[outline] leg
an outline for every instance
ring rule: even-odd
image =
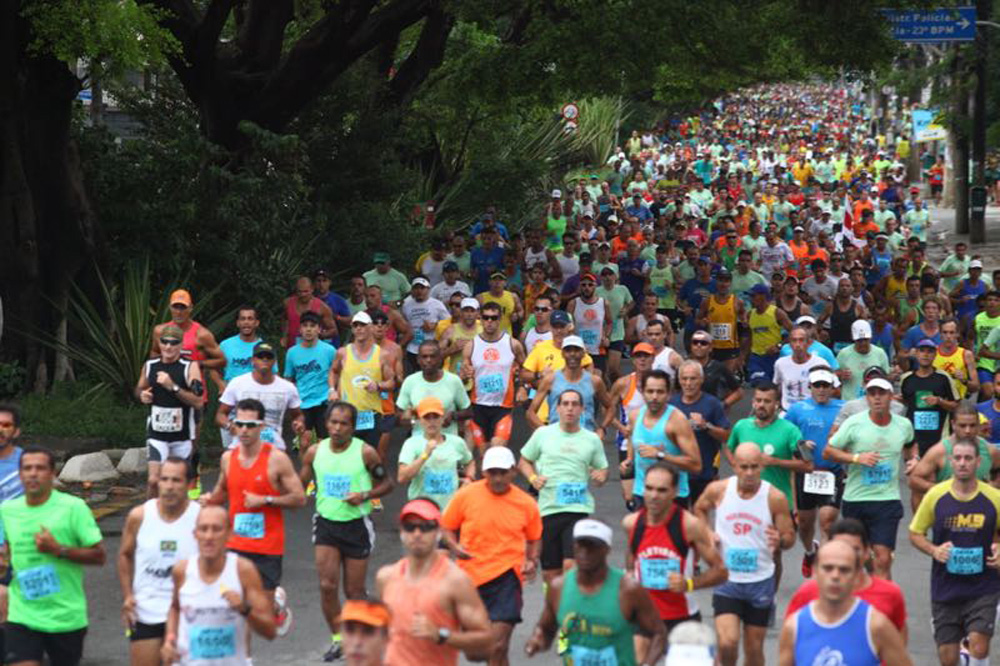
[[[151,499],[157,497],[158,493],[158,479],[159,479],[161,463],[157,461],[150,460],[147,465],[147,499]]]
[[[162,645],[162,639],[155,639],[138,640],[130,642],[130,666],[160,666],[161,662],[160,655],[160,649]]]
[[[750,625],[745,625],[743,638],[744,654],[744,666],[764,666],[765,662],[763,644],[768,628]]]
[[[816,509],[809,509],[798,511],[798,531],[801,542],[807,553],[809,553],[813,546],[813,541],[815,537],[815,528],[817,513]]]
[[[968,634],[969,642],[969,651],[971,658],[983,660],[988,659],[989,653],[989,647],[991,636],[989,635],[973,631]]]
[[[491,627],[493,634],[493,648],[488,660],[489,666],[509,666],[509,645],[514,625],[506,622],[492,622]]]
[[[832,525],[838,519],[839,511],[837,507],[833,506],[825,506],[820,508],[819,515],[819,521],[820,531],[822,536],[821,539],[825,541],[829,538],[829,532]]]
[[[893,550],[887,546],[877,544],[873,546],[874,554],[874,575],[888,580],[892,580],[891,571],[893,556]]]
[[[501,446],[507,446],[511,437],[512,427],[512,415],[509,412],[498,420],[494,427],[492,436],[490,442],[490,447]]]
[[[337,620],[341,610],[339,600],[340,575],[341,563],[340,551],[332,546],[318,546],[314,547],[317,573],[319,578],[322,612],[332,633],[339,634],[339,624]]]
[[[362,599],[366,598],[365,582],[368,560],[366,559],[357,559],[345,557],[343,560],[344,582],[344,588],[345,598],[350,599]]]
[[[715,628],[717,635],[719,655],[721,666],[736,666],[739,655],[740,631],[740,617],[733,613],[727,613],[722,615],[716,614],[715,621]]]
[[[607,380],[609,384],[613,384],[617,380],[620,375],[620,368],[622,353],[620,350],[610,349],[607,354],[608,360]]]
[[[959,644],[955,643],[950,643],[946,644],[937,645],[938,652],[938,656],[941,666],[958,666],[959,660]]]

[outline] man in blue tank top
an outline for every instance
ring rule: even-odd
[[[548,405],[548,424],[558,423],[559,417],[556,407],[560,396],[565,390],[573,389],[581,395],[583,406],[580,422],[583,427],[603,438],[603,428],[597,428],[596,404],[600,403],[605,411],[613,408],[612,399],[600,375],[584,370],[582,363],[586,353],[584,342],[579,336],[571,335],[562,340],[561,353],[565,362],[565,368],[548,373],[539,384],[537,391],[530,407],[526,412],[527,420],[534,430],[545,424],[538,415],[538,410],[545,401]]]

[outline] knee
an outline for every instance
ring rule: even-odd
[[[339,591],[339,580],[332,577],[320,575],[320,585],[319,585],[321,593],[325,595],[331,595],[336,596]]]
[[[989,637],[976,633],[970,634],[969,641],[969,652],[972,657],[976,659],[984,659],[988,657],[989,651]]]

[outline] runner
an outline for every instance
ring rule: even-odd
[[[615,381],[620,374],[620,361],[625,350],[624,333],[624,325],[632,305],[633,299],[628,289],[621,284],[617,284],[618,270],[617,264],[613,266],[607,265],[600,269],[601,284],[596,291],[597,296],[603,299],[611,318],[612,324],[607,353],[607,379],[609,383]]]
[[[443,431],[443,425],[447,411],[439,398],[429,394],[417,405],[415,411],[417,418],[412,436],[405,441],[399,454],[397,480],[400,485],[408,484],[407,495],[410,499],[425,497],[431,498],[440,507],[446,507],[459,487],[475,480],[475,469],[473,456],[463,439],[456,434]]]
[[[442,302],[430,296],[430,282],[425,278],[421,276],[413,280],[411,294],[404,299],[400,310],[410,327],[413,334],[406,346],[406,359],[409,372],[414,372],[418,369],[417,356],[419,346],[426,340],[432,339],[438,322],[449,318],[449,312]]]
[[[731,293],[732,275],[729,270],[720,269],[715,277],[716,289],[714,294],[702,300],[696,322],[707,329],[711,336],[712,359],[726,363],[731,371],[736,369],[743,364],[736,362],[741,356],[740,339],[747,336],[738,334],[746,327],[747,315],[743,302]]]
[[[976,478],[981,459],[976,439],[960,438],[952,443],[950,460],[952,477],[932,487],[923,498],[910,525],[910,540],[914,547],[932,558],[931,590],[934,636],[940,662],[944,666],[957,663],[961,641],[968,636],[969,664],[988,664],[989,643],[994,632],[997,605],[1000,600],[1000,562],[995,536],[1000,525],[1000,491]],[[933,539],[929,540],[925,533],[933,527]]]
[[[787,412],[793,404],[808,397],[809,381],[809,375],[812,369],[820,366],[829,367],[825,360],[809,351],[809,336],[804,326],[796,325],[789,334],[789,343],[792,349],[792,354],[778,359],[774,367],[774,384],[778,386],[780,391],[782,410]]]
[[[169,457],[174,456],[187,460],[192,456],[195,431],[195,411],[203,405],[202,396],[205,391],[200,369],[197,363],[181,358],[181,343],[184,333],[179,327],[169,324],[161,328],[159,359],[146,360],[134,391],[141,403],[150,405],[150,414],[147,420],[147,498],[155,497],[161,462]]]
[[[488,290],[478,293],[476,297],[480,303],[481,311],[485,311],[485,306],[490,303],[498,304],[500,315],[500,328],[503,333],[513,336],[515,325],[519,328],[524,319],[524,309],[519,296],[514,292],[507,289],[507,275],[501,271],[495,271],[490,276]]]
[[[237,310],[236,324],[237,334],[222,341],[219,346],[226,359],[223,374],[216,370],[210,370],[209,375],[217,386],[219,395],[223,393],[229,381],[240,375],[246,374],[252,371],[252,365],[253,347],[262,340],[257,333],[260,323],[256,308],[248,305],[242,305]],[[220,429],[223,439],[224,446],[228,448],[230,434],[224,429]]]
[[[365,579],[369,555],[374,546],[375,532],[369,516],[372,510],[371,501],[391,492],[392,485],[376,449],[370,444],[355,436],[359,413],[353,404],[335,400],[327,408],[327,429],[330,437],[315,444],[303,455],[299,475],[302,486],[315,481],[317,492],[312,534],[323,614],[331,631],[331,643],[323,658],[323,662],[333,662],[342,656],[339,616],[340,612],[339,590],[342,570],[345,599],[357,599],[365,597]]]
[[[286,350],[292,348],[299,340],[301,321],[301,316],[309,311],[319,317],[320,337],[330,339],[337,335],[337,327],[331,308],[321,299],[314,295],[313,281],[308,276],[300,276],[297,280],[295,286],[295,294],[285,299],[281,322],[283,334],[279,342]]]
[[[377,450],[381,459],[387,458],[391,435],[399,420],[395,405],[396,395],[394,389],[405,375],[404,360],[404,347],[387,338],[391,322],[386,312],[381,310],[369,310],[368,313],[372,320],[372,335],[374,342],[379,348],[379,355],[392,365],[393,373],[392,388],[387,389],[383,387],[379,392],[379,398],[381,402],[382,416],[378,425],[378,441]],[[382,511],[381,500],[377,498],[372,500],[373,511]],[[405,335],[402,340],[409,339]]]
[[[607,481],[608,465],[601,439],[584,425],[585,402],[580,391],[573,387],[566,387],[559,393],[555,403],[550,409],[558,417],[558,422],[536,428],[522,449],[518,469],[538,493],[538,500],[543,526],[541,557],[543,579],[547,584],[572,566],[573,554],[572,529],[576,522],[594,513],[595,500],[588,487],[590,481],[600,487]],[[599,382],[600,378],[587,374]]]
[[[247,559],[227,550],[227,544],[232,535],[225,509],[207,505],[198,512],[194,534],[197,545],[197,555],[177,563],[172,570],[173,596],[168,615],[164,641],[160,653],[163,663],[184,666],[200,666],[207,663],[216,666],[248,666],[252,664],[248,651],[251,633],[256,633],[268,640],[273,640],[277,633],[273,609],[263,588],[257,568]]]
[[[869,409],[846,419],[831,437],[822,455],[828,461],[848,465],[842,504],[842,515],[862,522],[868,531],[874,552],[874,574],[890,580],[893,555],[896,543],[898,525],[903,516],[903,507],[900,499],[899,480],[902,458],[906,459],[907,469],[912,467],[911,459],[914,455],[914,427],[906,418],[892,413],[889,407],[893,385],[886,379],[876,377],[866,382],[866,397]]]
[[[705,490],[695,508],[695,513],[706,525],[710,524],[709,512],[715,512],[714,533],[708,536],[720,544],[722,559],[728,572],[728,580],[714,590],[712,599],[716,629],[719,639],[719,655],[722,666],[736,666],[743,627],[744,665],[764,666],[763,641],[770,621],[775,611],[775,599],[780,573],[774,553],[791,548],[795,542],[795,533],[786,496],[777,488],[762,479],[766,457],[754,443],[748,442],[737,446],[733,455],[735,476],[711,483]]]
[[[329,307],[332,313],[335,326],[331,337],[326,341],[335,347],[341,346],[341,333],[349,329],[352,312],[346,300],[338,294],[331,291],[332,280],[328,271],[321,267],[313,273],[313,282],[315,286],[315,295]]]
[[[930,447],[941,439],[942,433],[948,428],[951,412],[956,408],[958,401],[952,380],[946,373],[936,369],[934,363],[938,345],[932,339],[925,339],[916,344],[916,369],[903,375],[900,382],[900,393],[907,408],[907,418],[912,422],[918,447],[918,455],[923,456]]]
[[[442,269],[443,273],[443,280],[432,286],[430,292],[430,297],[435,299],[443,303],[448,303],[455,294],[459,294],[463,297],[471,297],[472,293],[469,285],[460,279],[461,275],[459,265],[454,261],[448,260],[444,262]]]
[[[713,395],[702,391],[705,380],[702,364],[695,360],[687,360],[681,364],[678,376],[680,392],[672,396],[669,404],[677,409],[688,419],[694,432],[698,445],[701,461],[701,472],[689,474],[690,502],[693,507],[706,486],[717,478],[721,445],[728,440],[731,424],[726,414],[724,404]]]
[[[171,321],[154,326],[152,337],[152,343],[149,358],[158,358],[160,354],[159,340],[162,336],[163,328],[172,324],[180,328],[183,333],[181,348],[181,356],[188,360],[198,362],[203,370],[220,370],[225,366],[226,358],[219,347],[214,335],[210,330],[192,319],[193,302],[189,292],[181,288],[171,293],[170,300]]]
[[[937,369],[942,371],[952,379],[957,399],[962,400],[979,392],[980,384],[975,367],[976,359],[972,351],[959,346],[959,330],[958,323],[953,319],[942,320],[940,327],[942,342],[933,361],[933,366]]]
[[[339,620],[344,628],[344,658],[346,666],[383,666],[390,639],[389,631],[392,620],[390,609],[383,602],[366,600],[347,600],[344,605]]]
[[[656,463],[648,470],[644,480],[645,505],[638,512],[625,515],[621,525],[629,539],[625,567],[651,596],[658,614],[668,633],[677,625],[689,620],[701,621],[700,609],[692,593],[695,589],[712,588],[726,580],[726,569],[712,539],[712,533],[707,523],[675,502],[679,476],[675,469],[664,463]],[[695,562],[705,568],[696,573]],[[647,642],[639,637],[638,644],[643,645]]]
[[[666,328],[663,322],[654,320],[647,325],[645,338],[654,349],[653,368],[664,372],[668,375],[670,388],[673,386],[677,371],[683,359],[680,353],[665,344],[666,340]]]
[[[779,654],[779,666],[790,666],[812,664],[849,664],[853,666],[877,666],[882,663],[898,666],[911,666],[912,662],[899,633],[887,617],[864,601],[853,596],[862,564],[860,557],[848,544],[833,540],[820,547],[817,578],[820,597],[787,619],[781,631]]]
[[[482,464],[484,478],[460,489],[444,512],[441,522],[448,547],[458,559],[457,563],[470,577],[487,609],[491,624],[491,651],[487,662],[492,666],[502,666],[508,663],[509,643],[514,626],[521,622],[523,581],[531,582],[537,574],[543,529],[541,517],[535,501],[526,493],[512,484],[516,474],[514,455],[506,446],[496,446],[486,450]]]
[[[553,581],[547,588],[541,617],[525,647],[525,653],[530,657],[547,650],[559,634],[558,649],[565,664],[656,664],[663,655],[666,642],[666,633],[650,597],[625,571],[609,566],[608,559],[612,544],[612,529],[598,520],[585,519],[576,523],[573,530],[573,552],[575,565]],[[647,643],[641,655],[637,654],[632,634],[644,637]]]
[[[460,376],[464,348],[482,332],[482,325],[478,322],[479,310],[479,301],[473,298],[467,297],[461,300],[459,319],[453,323],[446,329],[441,338],[442,353],[447,359],[447,370]]]
[[[459,435],[459,423],[471,417],[471,403],[462,381],[456,373],[443,371],[443,357],[440,344],[434,340],[426,340],[419,346],[417,360],[421,370],[408,376],[403,381],[395,405],[403,412],[402,417],[404,423],[412,422],[415,435],[422,430],[421,422],[413,418],[415,409],[426,397],[436,397],[444,408],[442,425],[446,434]]]
[[[888,354],[878,346],[872,346],[872,328],[870,323],[861,319],[851,324],[851,336],[853,343],[840,350],[837,355],[838,368],[835,375],[842,381],[841,394],[847,401],[862,397],[864,393],[863,373],[867,369],[877,365],[887,373],[890,371]]]
[[[173,595],[172,571],[176,562],[196,556],[195,525],[200,507],[188,498],[187,490],[194,481],[193,469],[186,459],[170,456],[161,465],[157,496],[130,510],[123,529],[117,563],[117,570],[123,598],[122,619],[130,644],[130,666],[160,666],[160,651],[164,641],[167,618]]]
[[[609,425],[613,425],[616,430],[616,443],[618,452],[619,472],[623,499],[629,512],[634,511],[633,491],[634,467],[630,465],[627,470],[621,467],[627,456],[628,415],[645,405],[641,388],[643,376],[652,368],[654,349],[650,344],[643,342],[633,346],[631,358],[634,371],[616,380],[612,386],[610,398],[616,408],[605,410],[602,427],[606,432]]]
[[[595,361],[596,368],[603,373],[607,367],[605,354],[610,343],[612,328],[611,310],[603,298],[596,295],[597,277],[588,273],[580,277],[580,295],[568,302],[567,311],[576,323],[575,331],[583,341],[586,351]]]
[[[733,369],[742,367],[742,363],[718,360],[712,357],[714,353],[712,349],[713,339],[712,334],[706,331],[695,331],[690,337],[690,359],[698,363],[702,367],[703,383],[703,389],[718,399],[726,409],[739,402],[743,398],[742,382]]]
[[[530,355],[534,348],[539,342],[552,339],[552,333],[550,320],[554,305],[554,298],[544,291],[534,299],[531,308],[534,320],[534,326],[526,325],[519,338],[525,348],[526,354]]]
[[[326,403],[329,391],[329,371],[336,356],[336,347],[319,339],[321,318],[313,312],[305,312],[300,316],[299,341],[286,352],[284,376],[296,386],[300,397],[304,427],[299,448],[304,450],[311,445],[314,431],[317,440],[326,438],[325,421]]]
[[[400,537],[405,555],[399,561],[381,568],[376,575],[376,591],[392,610],[390,641],[385,663],[412,664],[457,665],[459,652],[479,658],[488,655],[492,636],[486,609],[470,579],[438,546],[441,535],[441,511],[434,502],[424,497],[410,500],[400,511]]]
[[[369,288],[376,285],[381,291],[382,303],[396,308],[410,291],[410,283],[404,274],[391,266],[391,258],[389,252],[375,252],[373,256],[374,268],[364,273],[363,276]]]
[[[20,410],[16,405],[0,403],[0,503],[19,497],[25,492],[20,479],[19,471],[22,448],[13,444],[20,436]],[[0,578],[0,656],[5,655],[3,624],[7,621],[8,589],[13,576],[13,569],[8,566],[6,571]],[[0,544],[4,540],[0,532]]]
[[[0,503],[0,523],[5,540],[0,547],[0,561],[3,575],[13,571],[5,629],[5,663],[20,666],[40,665],[47,654],[50,663],[62,666],[76,666],[81,661],[88,624],[88,606],[83,584],[83,566],[103,566],[106,559],[101,533],[89,508],[83,500],[55,489],[55,456],[49,449],[29,445],[22,450],[19,462],[19,477],[25,494]]]
[[[1000,357],[1000,290],[1000,284],[994,284],[994,289],[986,293],[984,297],[984,311],[978,313],[973,320],[974,338],[974,351],[978,356],[977,371],[981,387],[981,399],[988,399],[993,397],[995,389],[994,380],[994,371],[997,367],[997,361]]]
[[[580,394],[583,404],[580,424],[586,429],[597,434],[598,438],[603,438],[603,430],[598,427],[597,412],[598,403],[606,412],[614,407],[604,382],[598,374],[585,371],[582,366],[583,357],[586,352],[584,340],[574,335],[563,338],[561,351],[565,364],[564,368],[547,373],[539,384],[531,405],[526,411],[527,420],[532,429],[537,429],[545,423],[538,415],[538,411],[543,402],[548,406],[548,423],[552,424],[560,420],[555,408],[562,393],[567,390],[574,390]]]
[[[774,365],[780,356],[783,330],[790,330],[793,325],[786,312],[770,302],[770,289],[765,284],[757,284],[749,290],[752,306],[748,318],[751,340],[750,353],[747,368],[750,382],[755,385],[762,382],[770,382],[774,375]]]

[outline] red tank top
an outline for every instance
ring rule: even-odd
[[[436,626],[454,631],[459,627],[457,618],[443,609],[437,591],[444,576],[450,567],[455,566],[448,557],[438,553],[436,562],[424,578],[412,582],[407,576],[408,560],[402,559],[394,567],[394,574],[383,591],[383,600],[392,610],[392,622],[390,626],[390,639],[385,664],[427,664],[453,666],[458,663],[458,649],[414,638],[410,632],[414,614],[419,613],[424,615]]]
[[[301,313],[299,313],[296,307],[296,297],[292,296],[287,299],[285,304],[286,316],[286,321],[285,342],[286,348],[290,348],[296,344],[296,340],[299,334]],[[317,314],[321,314],[324,302],[317,297],[313,297],[310,301],[307,310]]]
[[[628,543],[635,559],[633,575],[649,593],[662,619],[671,620],[686,618],[698,612],[698,607],[689,594],[672,592],[665,588],[671,572],[677,572],[686,578],[692,578],[694,554],[690,550],[684,529],[684,520],[685,509],[673,504],[664,523],[656,526],[647,525],[647,510],[641,509]]]
[[[234,449],[227,472],[227,488],[229,497],[231,525],[233,532],[227,544],[228,549],[268,555],[282,555],[284,551],[284,541],[285,537],[283,512],[279,507],[267,506],[255,509],[247,509],[244,503],[244,491],[265,496],[275,496],[279,494],[268,479],[268,464],[273,448],[271,444],[263,444],[257,458],[249,468],[243,468],[239,460],[239,449]]]
[[[391,341],[395,342],[397,339],[397,333],[394,327],[390,325],[387,329],[385,333],[385,338]],[[383,303],[381,306],[382,311],[388,315],[390,310],[389,306]]]

